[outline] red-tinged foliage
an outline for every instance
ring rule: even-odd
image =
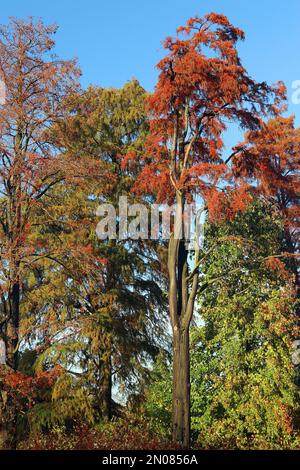
[[[0,79],[4,82],[6,91],[5,103],[0,104],[0,183],[3,190],[0,217],[1,268],[2,278],[0,290],[3,307],[1,318],[1,335],[6,344],[6,364],[16,370],[21,319],[20,308],[28,280],[29,273],[39,269],[43,259],[47,259],[61,268],[66,265],[66,259],[72,257],[80,266],[79,280],[83,270],[87,273],[96,272],[101,269],[101,260],[96,260],[90,246],[85,248],[87,236],[90,232],[90,218],[82,216],[79,224],[74,213],[79,208],[59,205],[67,183],[69,189],[75,186],[78,193],[92,183],[104,191],[114,180],[108,164],[101,159],[92,158],[90,154],[83,155],[73,146],[69,152],[64,147],[65,141],[71,139],[76,125],[76,119],[62,129],[58,123],[65,123],[70,115],[70,106],[74,106],[80,96],[79,71],[75,60],[63,61],[58,59],[51,50],[54,46],[53,36],[57,26],[47,26],[41,21],[11,19],[9,26],[0,26]],[[69,243],[53,236],[58,230],[76,234]],[[66,212],[72,213],[73,217],[66,217]]]
[[[20,444],[19,448],[29,450],[91,450],[95,449],[102,450],[169,450],[180,448],[169,441],[166,437],[158,434],[149,428],[149,424],[145,420],[134,418],[127,418],[125,419],[119,419],[107,424],[100,429],[94,429],[87,426],[78,426],[70,432],[61,430],[43,434],[36,434]]]
[[[203,18],[195,17],[190,19],[185,26],[178,29],[176,38],[169,37],[163,42],[168,54],[158,63],[160,75],[153,95],[149,97],[147,104],[150,130],[139,178],[134,187],[135,191],[155,194],[158,201],[173,201],[176,189],[184,194],[199,193],[204,199],[214,199],[219,181],[228,178],[230,174],[222,157],[223,145],[222,133],[227,129],[227,122],[236,121],[241,127],[256,130],[260,128],[262,117],[268,114],[277,114],[282,107],[282,101],[285,95],[285,89],[282,83],[269,87],[266,83],[257,83],[250,78],[240,61],[236,46],[238,40],[244,39],[244,34],[240,29],[233,26],[224,15],[210,13]],[[129,155],[125,159],[125,164],[135,156]],[[234,208],[240,208],[235,201]],[[244,196],[243,190],[240,199]]]
[[[286,226],[292,229],[298,229],[300,226],[300,162],[299,156],[300,152],[300,129],[295,129],[294,124],[294,117],[280,117],[271,120],[263,125],[261,129],[257,131],[251,131],[246,134],[245,142],[240,145],[240,150],[233,159],[235,176],[249,178],[253,183],[253,189],[273,205],[277,207],[278,211],[284,216]]]
[[[3,379],[3,383],[8,392],[15,397],[16,401],[19,398],[25,398],[28,407],[31,407],[35,401],[44,391],[51,390],[61,372],[61,368],[57,366],[48,371],[41,371],[33,376],[29,376],[17,371],[8,372]]]
[[[287,271],[286,263],[275,257],[270,257],[265,260],[265,266],[271,271],[275,273],[282,278],[288,280],[290,276],[288,272]]]
[[[226,192],[220,191],[219,192],[216,188],[212,188],[204,192],[204,196],[206,201],[207,209],[208,207],[209,221],[211,222],[222,219],[233,220],[236,213],[245,210],[252,200],[252,196],[250,192],[247,184],[242,181],[236,188],[228,188]]]
[[[55,367],[51,370],[38,373],[32,376],[18,371],[13,371],[6,366],[0,368],[1,396],[2,400],[1,404],[1,431],[3,440],[3,429],[7,431],[4,432],[4,441],[1,442],[1,448],[10,448],[15,446],[15,439],[17,438],[18,426],[18,422],[24,418],[33,410],[35,405],[51,400],[52,389],[60,375],[61,371],[59,367]]]
[[[299,263],[299,240],[300,218],[300,129],[294,128],[294,117],[284,117],[280,116],[265,123],[260,130],[247,132],[245,141],[237,147],[237,152],[233,160],[233,171],[236,177],[247,180],[252,192],[257,194],[266,201],[283,220],[284,226],[284,249],[288,258],[289,269],[293,272],[298,288],[298,297],[300,296]]]

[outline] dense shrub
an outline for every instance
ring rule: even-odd
[[[155,449],[159,450],[174,449],[175,447],[171,442],[162,435],[157,434],[146,420],[128,416],[124,418],[115,419],[111,422],[92,427],[77,425],[73,430],[68,431],[63,427],[54,428],[51,432],[43,433],[36,433],[20,443],[18,449],[39,450],[119,450],[128,450],[132,449],[141,450],[150,450]]]

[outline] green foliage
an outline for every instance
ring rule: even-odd
[[[142,407],[142,411],[151,422],[153,427],[163,434],[168,435],[170,431],[171,422],[172,400],[172,368],[171,361],[166,356],[166,354],[161,352],[157,359],[151,372],[150,378],[147,384],[144,384],[144,402]]]
[[[31,412],[30,420],[32,429],[62,424],[67,420],[76,420],[79,412],[86,423],[106,418],[104,408],[112,405],[112,389],[114,385],[126,395],[136,389],[148,372],[148,363],[157,353],[164,339],[164,319],[166,308],[166,297],[164,293],[165,278],[161,274],[161,260],[154,243],[131,240],[98,240],[96,233],[97,219],[95,215],[99,203],[110,203],[116,206],[120,195],[128,192],[133,175],[121,169],[121,158],[131,151],[141,152],[147,128],[144,106],[146,93],[136,80],[132,80],[120,89],[105,89],[91,86],[86,92],[75,95],[66,102],[67,119],[57,122],[49,131],[49,138],[55,146],[59,146],[66,157],[76,154],[81,160],[86,159],[91,171],[83,186],[71,179],[66,186],[64,182],[52,189],[50,201],[51,221],[46,225],[37,225],[35,236],[39,246],[46,247],[49,254],[38,259],[38,269],[32,272],[26,281],[26,290],[22,305],[22,326],[26,340],[36,345],[38,355],[35,365],[36,371],[59,363],[62,374],[52,391],[51,402],[34,407]],[[109,173],[110,179],[100,180],[98,171],[105,169]],[[131,194],[129,202],[138,202],[137,198]],[[38,222],[39,216],[38,210],[36,216]]]
[[[299,432],[296,421],[299,411],[299,390],[296,384],[296,369],[291,360],[293,339],[297,338],[298,328],[295,316],[295,294],[284,267],[275,263],[276,270],[265,261],[269,255],[280,251],[282,232],[280,220],[274,219],[263,204],[256,202],[246,213],[237,215],[232,222],[221,225],[206,225],[206,249],[210,248],[217,240],[234,234],[235,238],[218,244],[207,261],[201,274],[201,282],[208,282],[200,308],[199,326],[193,328],[191,334],[191,394],[192,436],[197,447],[206,448],[272,449],[295,448],[299,446]],[[167,363],[158,362],[154,369],[152,381],[146,394],[146,409],[152,417],[165,424],[160,425],[168,427],[171,379]],[[210,279],[221,279],[210,284]]]
[[[232,223],[208,227],[206,239],[208,246],[213,243],[216,236],[233,235],[238,237],[236,241],[221,244],[213,253],[207,265],[205,276],[209,279],[225,271],[226,277],[205,291],[201,314],[205,325],[193,334],[193,364],[197,364],[193,372],[197,387],[207,388],[203,395],[206,403],[200,403],[199,410],[193,403],[194,427],[199,433],[198,442],[205,448],[290,448],[296,445],[295,433],[293,420],[298,410],[299,393],[295,384],[295,369],[291,360],[292,351],[291,343],[297,333],[294,291],[284,267],[273,255],[280,252],[283,233],[280,219],[276,219],[264,204],[255,202],[245,214],[239,214]]]

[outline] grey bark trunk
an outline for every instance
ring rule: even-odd
[[[173,425],[173,431],[172,433],[173,441],[179,443],[185,447],[189,447],[190,443],[190,361],[189,338],[189,332],[187,328],[186,330],[174,330],[173,341],[173,401],[172,405]]]
[[[100,407],[102,416],[105,421],[110,421],[112,417],[112,379],[111,360],[110,356],[107,362],[104,366],[103,370],[100,399]]]
[[[175,220],[174,234],[169,241],[168,268],[169,274],[169,309],[173,335],[173,388],[172,411],[172,435],[174,441],[187,448],[190,446],[190,359],[189,336],[190,323],[193,315],[194,307],[198,284],[198,273],[196,268],[189,280],[188,273],[188,253],[185,245],[185,241],[182,237],[182,227],[184,203],[182,195],[178,192],[177,197],[177,210]],[[195,267],[198,260],[199,250],[195,250]]]

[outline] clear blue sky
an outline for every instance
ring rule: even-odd
[[[285,81],[290,97],[293,91],[291,85],[294,80],[300,80],[300,0],[279,1],[275,0],[107,0],[11,0],[1,2],[0,23],[6,23],[11,15],[23,18],[30,16],[41,17],[47,23],[56,22],[59,26],[57,37],[57,53],[64,58],[77,57],[83,72],[82,82],[84,86],[90,83],[106,86],[120,86],[131,77],[136,77],[147,90],[152,91],[157,75],[155,66],[162,54],[161,42],[165,36],[170,35],[191,16],[204,14],[213,11],[226,14],[233,23],[245,31],[247,40],[239,46],[240,53],[243,63],[254,78],[274,83],[280,79]],[[300,105],[293,105],[289,99],[289,111],[295,115],[300,126]]]

